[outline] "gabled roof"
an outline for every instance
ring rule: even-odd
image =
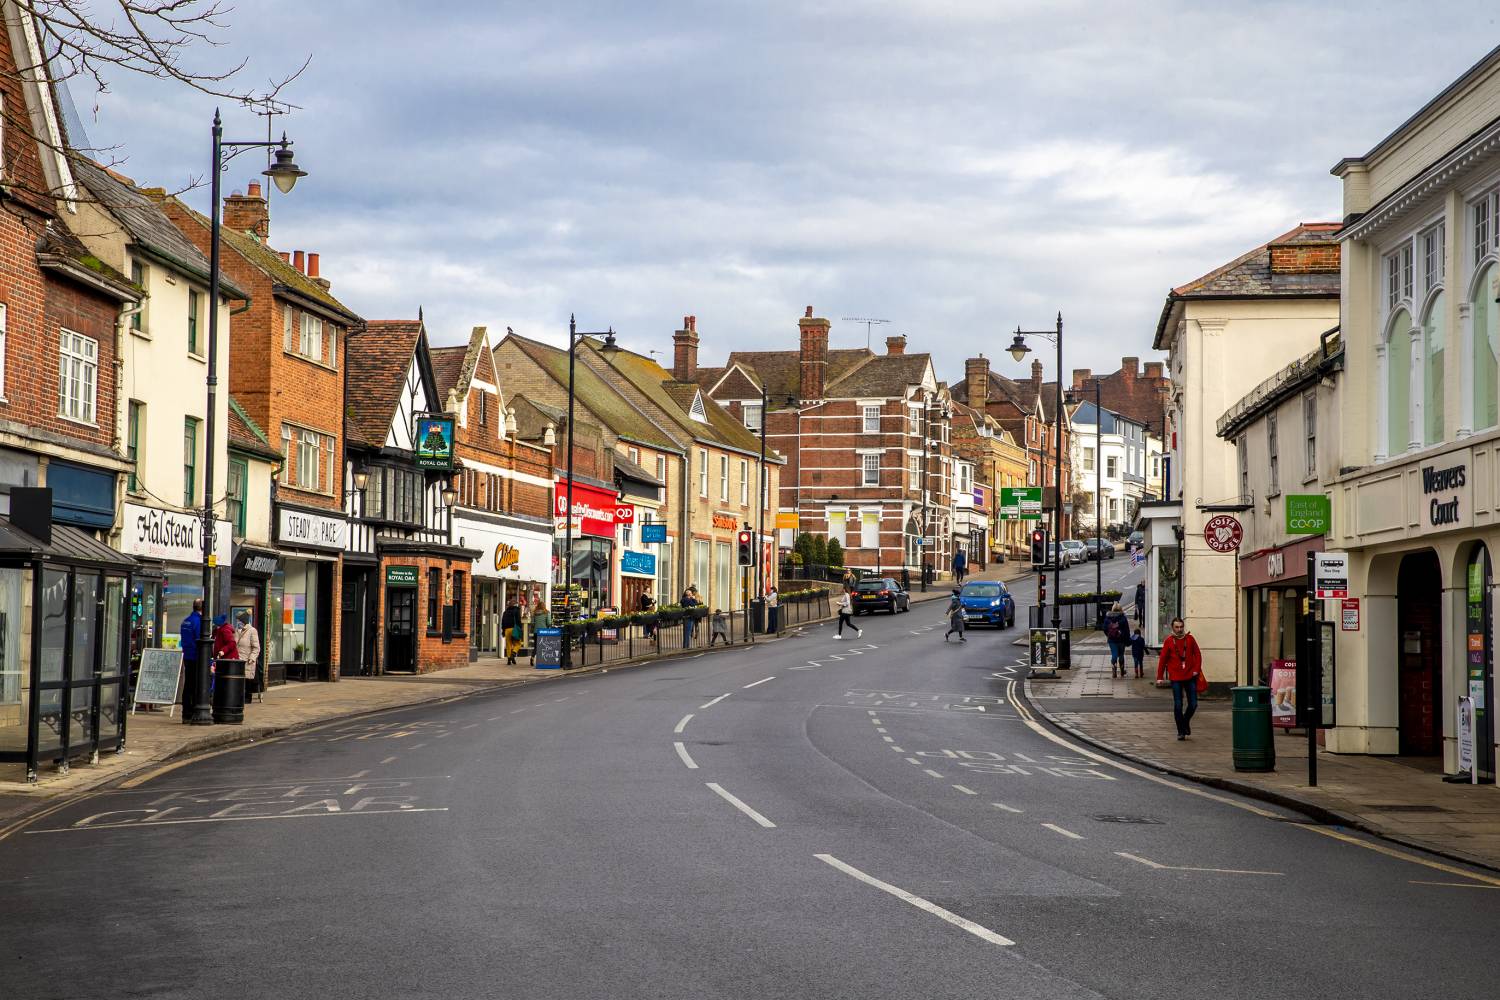
[[[356,425],[362,438],[376,447],[382,446],[386,440],[404,389],[409,371],[424,335],[422,320],[372,320],[348,337],[346,343],[346,397],[349,417]]]
[[[893,355],[873,355],[852,366],[826,386],[825,395],[831,398],[866,397],[903,397],[910,387],[922,384],[931,370],[930,355],[923,353]]]
[[[744,364],[734,363],[722,369],[713,369],[720,372],[718,379],[711,383],[706,384],[702,378],[696,379],[715,399],[736,400],[745,400],[758,399],[761,395],[761,384],[757,375]]]
[[[462,378],[468,347],[463,346],[431,348],[430,353],[438,391],[441,398],[446,400],[451,390],[458,389],[461,396],[466,391],[468,379]]]
[[[228,442],[231,450],[254,455],[271,461],[280,462],[283,457],[279,451],[274,448],[265,433],[243,409],[231,395],[228,400]]]
[[[766,385],[769,405],[772,410],[785,408],[787,396],[796,397],[800,394],[801,364],[800,351],[776,351],[742,352],[737,351],[730,354],[728,360],[730,365],[738,364],[754,373]],[[833,349],[828,351],[825,387],[830,386],[860,362],[875,355],[867,348]]]
[[[495,375],[486,326],[477,326],[472,329],[468,344],[464,346],[430,348],[428,352],[436,382],[438,401],[446,407],[449,393],[456,390],[460,406],[466,397],[475,378],[494,384]]]

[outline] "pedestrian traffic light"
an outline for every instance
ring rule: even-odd
[[[754,565],[753,543],[752,545],[753,535],[749,530],[741,530],[738,534],[738,558],[737,565],[741,567],[750,567]]]
[[[1031,533],[1031,562],[1033,566],[1040,567],[1046,564],[1047,558],[1047,531],[1043,528],[1036,528]]]

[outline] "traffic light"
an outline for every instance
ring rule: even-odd
[[[738,534],[738,557],[737,564],[741,567],[751,567],[755,564],[753,549],[753,534],[747,530],[741,530]]]
[[[1033,566],[1038,567],[1044,566],[1047,561],[1047,531],[1043,528],[1036,528],[1031,533],[1031,562]]]

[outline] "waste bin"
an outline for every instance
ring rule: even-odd
[[[1266,772],[1275,770],[1275,752],[1271,719],[1271,688],[1264,686],[1237,686],[1232,689],[1232,750],[1234,767],[1237,771]]]
[[[245,661],[241,659],[219,659],[214,661],[212,704],[212,717],[215,724],[242,724],[244,717],[245,693]]]
[[[751,632],[758,634],[767,632],[766,601],[762,598],[755,598],[750,603]]]
[[[1071,629],[1058,629],[1058,666],[1063,669],[1071,669]]]

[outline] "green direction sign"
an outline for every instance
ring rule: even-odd
[[[1319,494],[1303,495],[1298,493],[1285,496],[1285,522],[1287,534],[1327,534],[1331,529],[1331,500],[1325,495]]]
[[[1040,520],[1042,516],[1043,491],[1041,487],[1001,487],[1000,513],[1002,520]]]
[[[387,565],[385,575],[387,587],[418,587],[419,572],[418,567],[413,565]]]

